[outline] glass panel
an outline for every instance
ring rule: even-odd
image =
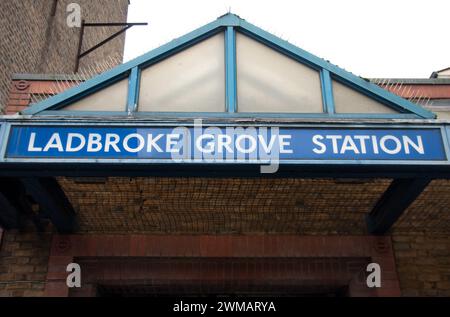
[[[437,115],[437,119],[444,119],[449,120],[450,118],[450,112],[446,111],[432,111]]]
[[[142,71],[141,78],[138,111],[185,112],[225,112],[225,78],[224,55],[224,34],[221,33],[203,41]]]
[[[337,81],[333,80],[332,83],[333,87],[333,91],[335,106],[335,113],[340,113],[399,113],[398,112],[379,102],[374,100],[369,97],[354,90],[344,85]]]
[[[237,78],[238,112],[281,112],[304,113],[323,113],[322,97],[319,72],[308,67],[238,32],[236,39],[237,51]]]
[[[95,111],[126,111],[126,104],[128,88],[128,79],[123,79],[123,80],[102,89],[96,92],[65,107],[61,110],[72,110]]]

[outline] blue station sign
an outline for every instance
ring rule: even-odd
[[[347,160],[358,161],[362,160],[389,161],[445,161],[447,158],[440,128],[385,128],[297,127],[215,127],[205,126],[197,127],[97,126],[60,126],[16,125],[11,127],[5,154],[6,159],[18,158],[35,159],[43,158],[52,159],[77,159],[81,160],[104,159],[121,159],[181,161],[185,162],[194,161],[210,162],[225,161],[264,161],[271,160],[290,161],[315,160]]]

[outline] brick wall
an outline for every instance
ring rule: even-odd
[[[9,230],[4,232],[2,242],[0,246],[0,297],[5,296],[42,296],[44,293],[51,239],[51,233],[38,233],[31,229],[24,232],[20,232],[16,230]]]
[[[302,179],[214,178],[112,177],[96,182],[86,180],[61,177],[57,179],[78,215],[80,228],[80,232],[99,233],[145,233],[206,234],[293,233],[301,235],[352,234],[360,235],[367,234],[365,215],[370,212],[375,204],[389,185],[391,180],[380,179],[346,182],[330,179]]]
[[[42,80],[33,80],[13,79],[10,85],[9,97],[3,112],[8,115],[17,113],[28,107],[33,101],[33,99],[41,98],[45,97],[34,97],[37,96],[43,96],[47,97],[60,92],[73,86],[80,81],[73,80],[69,82],[65,80],[64,85],[60,84],[53,80],[44,80],[44,75]],[[58,78],[68,78],[66,76]]]
[[[425,189],[405,211],[393,227],[395,233],[406,232],[420,232],[422,231],[430,233],[450,233],[450,214],[448,210],[450,203],[450,180],[442,179],[436,179],[431,181],[429,185]]]
[[[421,194],[407,209],[393,227],[392,237],[401,289],[404,296],[450,296],[450,253],[449,224],[450,216],[448,212],[450,180],[433,180]]]
[[[357,296],[374,296],[373,292],[359,282],[364,279],[362,272],[369,262],[369,258],[359,257],[343,258],[312,258],[297,257],[255,258],[224,258],[202,257],[191,258],[187,257],[177,258],[154,257],[150,258],[97,258],[76,259],[77,263],[83,268],[83,284],[81,288],[71,288],[68,295],[72,297],[85,296],[96,296],[99,292],[101,296],[120,295],[145,296],[149,294],[169,295],[174,296],[210,293],[223,294],[252,294],[278,296],[287,294],[304,295],[331,296],[351,294]],[[355,284],[348,290],[349,280],[355,280]]]
[[[173,235],[167,246],[182,233],[204,234],[227,233],[237,237],[254,232],[274,234],[291,232],[299,235],[364,234],[365,226],[363,219],[389,182],[380,181],[364,184],[341,184],[333,180],[269,179],[133,178],[121,178],[97,179],[98,183],[80,183],[70,178],[59,178],[60,182],[78,213],[82,232],[88,237],[95,233],[101,233],[107,237],[112,233],[143,233],[160,234],[166,232]],[[407,211],[392,233],[393,247],[402,296],[450,296],[450,243],[448,232],[443,232],[447,214],[446,210],[447,182],[440,180],[432,183],[429,187]],[[42,282],[24,283],[32,276],[43,277],[38,274],[46,270],[45,264],[35,267],[30,265],[30,260],[24,254],[33,254],[38,258],[32,261],[45,261],[48,255],[48,236],[43,238],[35,234],[10,231],[5,237],[0,256],[0,295],[42,295]],[[411,229],[434,222],[442,224],[420,231]],[[114,239],[118,254],[122,252],[121,245]],[[278,193],[274,196],[269,193],[269,189]],[[36,247],[34,251],[29,248],[34,242]],[[217,245],[213,248],[219,251],[223,248]],[[367,187],[372,187],[373,193],[368,191]],[[162,241],[155,245],[165,245]]]
[[[75,66],[75,59],[78,47],[80,28],[69,28],[66,23],[66,8],[68,3],[75,2],[81,5],[82,17],[88,22],[126,22],[128,0],[57,0],[55,15],[52,15],[54,0],[5,0],[0,2],[0,28],[2,32],[0,43],[0,112],[6,103],[12,73],[73,73]],[[106,59],[113,58],[111,63],[116,63],[122,61],[125,37],[124,33],[104,46],[81,60],[80,66],[81,70]],[[99,27],[86,30],[82,50],[87,49],[117,31],[121,27],[109,28]]]
[[[427,235],[423,233],[407,234],[403,233],[393,235],[393,246],[401,292],[403,296],[450,296],[450,242],[447,235]],[[50,247],[51,233],[39,234],[31,231],[21,232],[15,230],[4,231],[3,240],[0,249],[0,296],[44,296],[44,291]],[[119,248],[117,252],[123,252]]]
[[[405,233],[393,235],[393,244],[402,295],[407,296],[450,296],[450,240],[447,234],[419,233]]]
[[[338,237],[286,235],[101,235],[89,235],[54,235],[49,262],[45,295],[50,296],[92,296],[96,292],[89,283],[119,285],[134,284],[157,288],[159,293],[164,288],[175,293],[180,290],[179,286],[195,286],[203,285],[202,292],[215,287],[222,288],[226,285],[244,289],[254,283],[259,291],[263,291],[265,287],[277,285],[282,288],[293,288],[313,286],[316,290],[320,286],[347,286],[351,296],[399,296],[400,294],[391,245],[390,237],[358,236],[342,236]],[[87,289],[69,291],[66,285],[66,265],[74,261],[81,263]],[[379,263],[384,269],[382,287],[378,289],[368,289],[365,283],[365,269],[368,261]],[[231,268],[226,268],[228,262],[233,264]],[[209,259],[217,260],[204,263]]]

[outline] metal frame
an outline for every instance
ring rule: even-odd
[[[323,68],[320,72],[320,76],[322,93],[322,97],[324,109],[324,112],[327,113],[332,116],[335,114],[334,100],[332,84],[330,73],[328,70],[324,69]]]
[[[120,65],[77,86],[47,99],[22,111],[22,115],[45,115],[54,114],[49,112],[59,109],[72,102],[88,95],[125,77],[129,77],[129,93],[127,103],[124,107],[124,113],[135,114],[139,87],[139,71],[155,63],[220,32],[225,32],[225,77],[226,92],[225,101],[227,112],[219,113],[184,113],[183,116],[189,117],[204,116],[248,116],[255,115],[259,117],[274,118],[287,117],[310,118],[332,117],[345,118],[374,118],[378,119],[397,118],[422,118],[431,119],[436,118],[435,114],[340,68],[293,45],[249,23],[235,15],[229,13],[206,25],[124,64]],[[237,113],[236,54],[235,32],[242,33],[320,72],[324,109],[325,113],[260,113],[256,114],[248,113]],[[356,90],[367,95],[400,112],[396,114],[334,114],[334,105],[331,78],[338,80]],[[179,116],[181,113],[172,113],[159,112],[155,113],[140,113],[139,115]],[[83,112],[83,115],[103,115],[102,112]],[[76,115],[80,112],[65,112],[65,115]]]
[[[52,116],[72,116],[76,117],[85,116],[122,116],[127,114],[135,117],[168,118],[252,118],[271,119],[290,118],[294,119],[307,118],[311,118],[324,119],[329,117],[347,119],[418,119],[417,115],[408,113],[390,114],[341,114],[315,113],[263,113],[247,112],[243,113],[235,112],[180,112],[146,112],[110,111],[81,111],[45,110],[38,115]]]
[[[226,88],[226,106],[227,112],[232,113],[237,112],[237,75],[236,68],[237,70],[236,61],[236,40],[235,31],[232,26],[228,26],[225,32],[225,56]]]
[[[135,112],[137,110],[139,94],[140,76],[140,70],[138,67],[134,67],[131,71],[129,78],[128,90],[127,107],[127,113]]]

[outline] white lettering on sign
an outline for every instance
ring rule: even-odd
[[[425,151],[422,138],[419,134],[414,140],[407,136],[398,137],[393,135],[386,135],[379,138],[377,136],[359,135],[350,136],[352,135],[323,135],[317,134],[312,137],[312,142],[314,145],[313,152],[317,154],[323,154],[327,152],[327,149],[331,147],[333,154],[346,154],[350,152],[353,154],[366,154],[370,150],[375,154],[379,154],[381,149],[382,152],[390,155],[394,155],[404,151],[404,153],[409,154],[413,151],[419,154],[425,154]]]
[[[68,135],[66,147],[66,152],[76,152],[80,150],[84,147],[86,142],[83,135],[78,133],[69,133]],[[74,138],[77,138],[79,143],[77,146],[73,146],[73,142]]]
[[[143,136],[139,134],[135,133],[133,133],[128,135],[124,138],[123,145],[126,151],[132,153],[136,153],[140,151],[144,148],[145,144],[145,141]],[[134,148],[130,147],[129,143],[132,138],[134,138],[137,140],[137,144]]]
[[[57,149],[60,152],[64,152],[60,136],[58,133],[53,133],[50,139],[44,148],[43,151],[46,152],[53,148]]]
[[[112,148],[117,152],[121,152],[118,146],[117,145],[120,139],[120,137],[118,134],[112,133],[108,133],[106,134],[105,147],[105,152],[109,152],[110,148]]]
[[[311,126],[300,127],[248,126],[203,126],[200,119],[195,119],[194,125],[173,127],[164,125],[158,126],[134,125],[88,126],[69,125],[65,126],[13,126],[9,134],[5,154],[6,158],[70,160],[94,160],[99,163],[112,162],[134,163],[133,159],[151,162],[165,163],[169,160],[173,163],[207,163],[260,164],[261,173],[274,173],[281,164],[299,164],[301,160],[309,164],[321,164],[328,161],[332,164],[341,164],[337,160],[346,161],[345,164],[371,164],[377,161],[410,161],[432,161],[441,162],[448,161],[441,129],[437,128],[392,128],[380,126],[375,127]]]
[[[290,143],[291,135],[279,135],[279,137],[280,153],[289,154],[293,153],[293,151],[294,150],[286,148],[290,146]]]
[[[218,143],[218,153],[223,153],[225,149],[227,153],[233,153],[233,151],[231,147],[232,139],[233,138],[229,135],[219,135],[217,145]]]
[[[180,149],[178,148],[176,148],[180,140],[181,135],[179,134],[168,134],[167,137],[166,148],[166,152],[171,153],[178,153]]]
[[[101,141],[102,138],[100,134],[96,133],[90,133],[88,137],[88,142],[87,151],[90,152],[97,152],[101,151],[102,147],[103,147]]]
[[[143,151],[149,153],[168,153],[176,156],[189,154],[193,150],[204,158],[208,157],[212,159],[221,158],[260,158],[274,154],[292,154],[301,150],[318,155],[325,156],[330,154],[343,156],[372,154],[379,155],[417,154],[424,155],[425,151],[424,143],[421,135],[400,135],[388,134],[384,135],[350,134],[312,134],[306,139],[293,139],[293,135],[276,133],[264,134],[254,128],[245,129],[240,127],[225,130],[217,129],[204,130],[200,133],[194,134],[194,140],[191,140],[191,135],[188,130],[176,130],[166,133],[129,133],[125,134],[113,133],[54,132],[41,135],[37,132],[30,132],[27,148],[28,152],[34,152],[101,153],[137,153]],[[308,146],[309,138],[311,142]]]
[[[154,138],[152,134],[148,134],[147,141],[147,152],[152,152],[153,147],[158,152],[163,152],[163,150],[158,146],[157,141],[163,137],[163,134],[159,134],[155,137]]]
[[[93,153],[103,151],[107,153],[115,152],[119,153],[123,150],[130,153],[136,153],[144,150],[148,152],[166,153],[179,153],[181,148],[187,144],[183,137],[189,138],[189,134],[173,133],[147,134],[131,133],[122,136],[116,133],[107,133],[103,135],[99,133],[89,133],[85,135],[78,133],[69,133],[65,136],[56,132],[43,144],[37,145],[36,142],[38,136],[35,132],[31,132],[28,144],[28,152],[47,152],[55,148],[58,152],[82,152],[84,151]],[[235,134],[235,132],[228,134],[219,133],[209,134],[210,133],[200,134],[195,140],[194,145],[198,151],[205,154],[218,153],[232,153],[249,154],[256,153],[258,149],[266,154],[270,154],[274,151],[276,145],[278,153],[293,153],[291,146],[292,135],[273,134],[266,138],[255,133],[250,134],[245,133]]]
[[[31,133],[28,147],[28,151],[31,152],[40,152],[42,151],[42,147],[37,147],[34,145],[36,137],[36,133],[34,132],[32,133]]]
[[[240,152],[246,154],[254,152],[256,149],[256,140],[253,136],[242,134],[244,135],[239,135],[236,140],[236,149]],[[247,148],[245,145],[246,141],[246,139],[249,145]]]

